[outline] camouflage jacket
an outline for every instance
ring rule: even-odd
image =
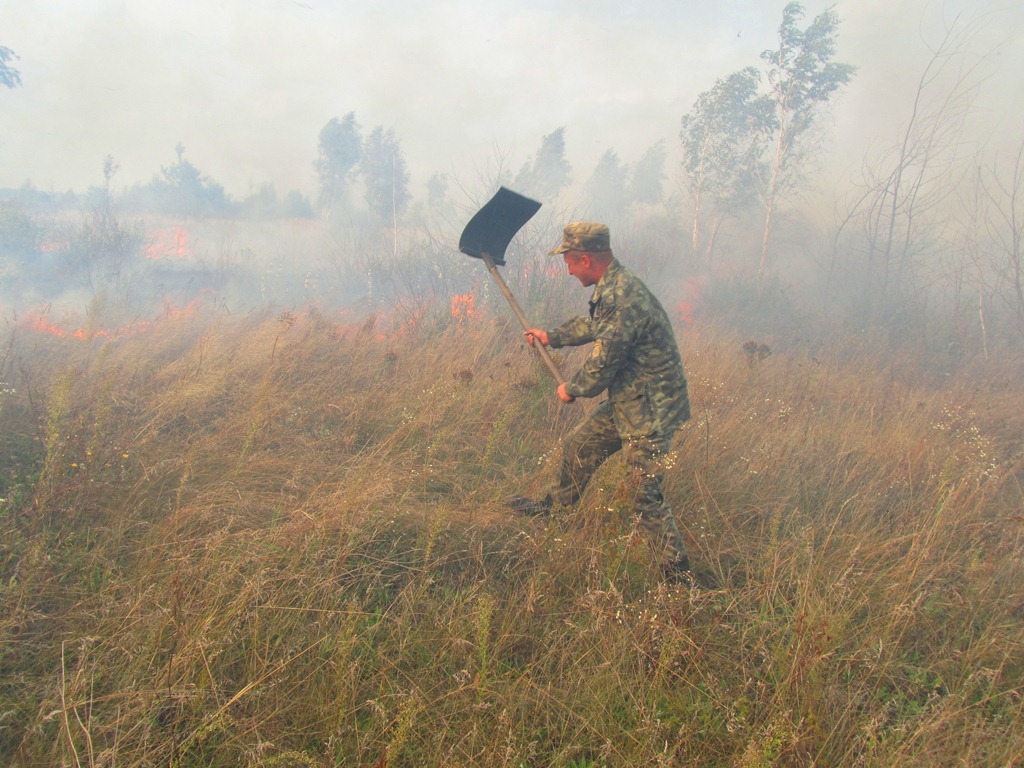
[[[594,397],[607,389],[619,433],[625,437],[635,437],[657,433],[670,434],[690,417],[687,384],[678,345],[666,312],[657,299],[642,281],[613,259],[595,288],[590,304],[589,317],[574,318],[548,334],[550,347],[556,348],[594,343],[593,350],[582,368],[567,382],[566,392],[573,397]]]

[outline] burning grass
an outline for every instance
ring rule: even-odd
[[[1021,667],[1024,620],[1021,361],[1006,361],[938,385],[848,343],[808,354],[790,349],[750,356],[744,339],[693,326],[682,337],[696,415],[681,434],[667,489],[701,576],[694,589],[663,585],[620,495],[621,463],[610,461],[575,515],[547,523],[514,519],[501,504],[511,493],[536,491],[553,470],[557,440],[575,424],[585,403],[562,409],[518,331],[460,299],[416,323],[345,322],[317,312],[168,318],[137,334],[85,340],[19,329],[4,360],[2,511],[0,515],[1,632],[0,753],[12,765],[224,766],[429,765],[1012,765],[1024,759]]]

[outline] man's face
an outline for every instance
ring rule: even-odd
[[[584,287],[592,286],[596,284],[596,280],[592,268],[592,260],[588,254],[573,251],[569,251],[563,254],[567,269],[569,274],[577,278]]]

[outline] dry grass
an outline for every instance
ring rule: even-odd
[[[575,515],[548,523],[512,519],[502,505],[508,494],[539,489],[554,469],[557,442],[586,406],[556,406],[545,373],[506,322],[477,316],[458,324],[439,315],[397,330],[381,319],[348,325],[311,313],[169,320],[143,335],[94,344],[22,334],[16,337],[4,371],[15,392],[3,395],[4,501],[0,518],[0,752],[8,765],[227,766],[1014,765],[1024,760],[1022,510],[1024,406],[1019,359],[942,383],[850,344],[810,354],[744,352],[744,339],[697,327],[683,334],[695,415],[681,436],[668,490],[701,575],[699,587],[663,586],[620,496],[621,463],[610,461]]]

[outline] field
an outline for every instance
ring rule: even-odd
[[[667,489],[697,571],[693,586],[665,585],[629,511],[622,463],[610,460],[575,512],[547,521],[515,518],[503,505],[510,495],[538,493],[554,475],[559,442],[592,403],[559,406],[550,380],[498,303],[459,296],[402,311],[356,314],[309,307],[229,313],[208,305],[109,334],[56,334],[52,328],[8,324],[0,399],[0,760],[18,766],[776,766],[1009,766],[1024,763],[1024,357],[1009,351],[950,364],[918,344],[851,333],[812,343],[796,336],[755,339],[713,319],[680,320],[678,335],[689,377],[694,416],[679,435]],[[578,288],[544,304],[521,282],[535,310],[558,316],[586,305]],[[559,359],[571,371],[580,351]]]

